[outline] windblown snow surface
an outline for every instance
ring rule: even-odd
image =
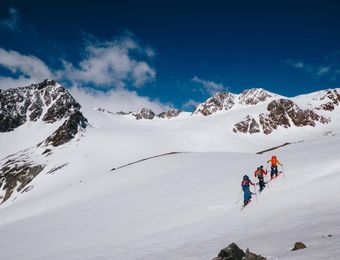
[[[231,134],[232,118],[241,115],[243,111],[231,112],[227,121],[223,113],[208,117],[190,117],[186,114],[170,120],[137,121],[128,117],[119,117],[92,110],[85,113],[92,125],[82,136],[61,147],[55,148],[53,154],[46,158],[47,168],[32,181],[32,190],[2,204],[0,210],[0,259],[34,260],[45,259],[212,259],[224,247],[232,242],[272,259],[340,259],[340,202],[339,198],[340,172],[340,135],[323,136],[331,131],[338,133],[338,124],[298,129],[284,129],[272,136]],[[248,207],[241,211],[240,184],[243,174],[249,174],[254,181],[253,172],[262,163],[265,167],[273,152],[284,165],[284,173],[269,185]],[[151,156],[170,152],[181,152],[174,154],[161,156],[112,171],[111,169]],[[22,149],[34,144],[28,138],[31,131],[21,131]],[[254,153],[281,144],[287,141],[296,143],[262,154]],[[294,252],[290,251],[296,241],[304,242],[308,248]],[[52,167],[65,166],[52,174],[46,174]]]

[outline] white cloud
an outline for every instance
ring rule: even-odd
[[[196,109],[196,107],[201,103],[192,99],[190,99],[184,103],[182,107],[184,108],[182,109],[188,109],[193,110],[191,109]]]
[[[337,76],[337,72],[339,69],[339,52],[335,52],[330,55],[331,56],[326,56],[321,64],[312,65],[300,60],[286,60],[285,63],[287,65],[294,68],[309,74],[314,77],[320,78],[323,77],[327,77],[333,80],[336,80]]]
[[[0,48],[0,66],[1,66],[7,69],[12,73],[18,75],[18,77],[8,77],[0,76],[0,88],[3,89],[24,86],[41,81],[47,78],[51,78],[53,74],[45,63],[37,57],[29,55],[24,55],[12,50],[7,51],[7,50]]]
[[[11,7],[10,9],[9,7],[9,17],[6,19],[1,19],[0,22],[0,29],[3,28],[11,31],[20,32],[19,25],[18,27],[19,19],[19,13],[16,9]]]
[[[76,84],[94,84],[100,87],[106,88],[119,87],[125,87],[129,82],[136,87],[140,87],[147,83],[154,81],[156,77],[156,71],[144,60],[139,60],[134,56],[145,56],[149,58],[155,54],[149,47],[145,48],[132,38],[129,36],[127,37],[119,38],[112,41],[100,42],[93,43],[89,42],[85,50],[84,59],[79,62],[76,66],[69,62],[64,61],[64,68],[57,73],[59,77],[66,78]]]
[[[200,84],[206,92],[210,94],[214,94],[217,92],[226,91],[227,89],[223,84],[201,79],[196,76],[195,76],[190,80],[193,82]]]
[[[153,100],[148,97],[140,96],[134,91],[130,91],[125,89],[112,90],[105,92],[86,88],[72,87],[69,91],[82,106],[86,110],[91,110],[95,107],[99,107],[113,112],[124,111],[135,111],[143,107],[149,108],[158,113],[168,110],[173,106],[169,105],[165,105],[157,100]]]
[[[321,76],[328,73],[329,71],[330,73],[330,66],[326,67],[321,66],[318,70],[317,72],[317,76]]]

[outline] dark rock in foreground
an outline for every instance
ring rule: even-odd
[[[307,248],[307,247],[304,243],[300,242],[296,242],[292,250],[290,251],[294,251],[302,249]]]
[[[212,260],[242,260],[246,255],[244,251],[238,247],[235,243],[231,243],[229,246],[221,250],[217,257]]]
[[[266,260],[266,258],[261,256],[262,255],[256,255],[256,254],[249,251],[249,249],[246,250],[246,253],[241,249],[234,243],[231,243],[229,246],[221,250],[217,257],[212,260]]]

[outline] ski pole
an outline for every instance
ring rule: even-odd
[[[241,189],[239,194],[238,197],[238,198],[235,204],[238,204],[240,202],[242,191],[242,189]]]
[[[282,171],[282,172],[284,179],[286,178],[285,175],[285,173],[283,165],[281,165]]]
[[[267,161],[266,170],[266,183],[268,186],[269,189],[269,177],[267,176],[268,172],[268,163]]]
[[[257,195],[256,184],[257,186],[256,181],[254,187],[255,192],[256,202],[258,202]]]

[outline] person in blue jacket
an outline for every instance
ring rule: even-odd
[[[249,179],[248,175],[244,175],[243,177],[242,184],[241,182],[242,189],[244,193],[244,206],[245,206],[251,202],[252,194],[250,190],[250,185],[256,185]]]

